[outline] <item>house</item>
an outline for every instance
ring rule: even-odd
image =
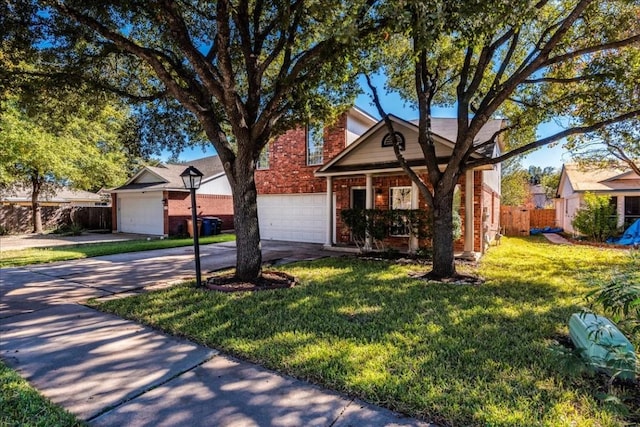
[[[350,208],[407,209],[427,208],[416,187],[398,165],[384,122],[377,120],[358,108],[352,108],[330,127],[308,127],[290,131],[271,143],[256,173],[261,238],[270,239],[322,243],[329,247],[349,243],[352,237],[341,221],[341,210]],[[482,252],[486,245],[498,233],[500,201],[500,166],[489,165],[468,172],[461,179],[458,187],[461,213],[465,238],[456,244],[456,249],[468,252]],[[390,116],[395,128],[404,144],[404,157],[418,173],[425,173],[420,149],[417,142],[418,124]],[[457,119],[431,119],[438,157],[445,158],[452,152],[457,128]],[[492,120],[479,133],[477,142],[487,141],[502,125],[502,120]],[[405,248],[409,235],[391,237],[389,245]],[[497,156],[500,152],[500,144],[493,144],[477,156]]]
[[[618,217],[618,226],[626,228],[637,219],[640,218],[640,176],[622,165],[605,169],[595,168],[584,168],[577,164],[565,164],[562,168],[555,204],[556,208],[556,223],[567,232],[574,232],[572,221],[584,201],[584,195],[588,192],[600,195],[610,196],[611,204],[615,206]]]
[[[189,166],[194,166],[204,174],[201,185],[196,194],[197,216],[211,216],[221,218],[224,227],[233,228],[233,207],[230,186],[218,156],[211,156],[181,164],[163,164],[156,167],[146,166],[139,171],[122,186],[110,190],[113,208],[112,213],[112,231],[162,236],[186,234],[186,220],[192,219],[190,193],[184,186],[180,174]]]
[[[528,209],[544,209],[553,207],[553,199],[550,199],[547,194],[544,187],[540,184],[529,184],[529,194],[525,203],[524,207]]]
[[[109,206],[110,200],[105,198],[99,194],[81,190],[77,190],[64,187],[51,192],[43,191],[39,196],[38,200],[41,206],[69,206],[80,207]],[[5,205],[26,206],[30,207],[32,203],[31,197],[31,189],[19,188],[14,191],[4,193],[0,195],[0,204]]]

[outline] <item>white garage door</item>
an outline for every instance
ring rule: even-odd
[[[317,243],[325,243],[326,225],[326,194],[316,194],[274,195],[258,195],[258,209],[261,239]]]
[[[153,193],[141,193],[127,194],[129,193],[118,194],[118,231],[122,232],[153,235],[164,235],[164,215],[161,192]]]

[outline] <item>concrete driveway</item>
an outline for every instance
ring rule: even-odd
[[[55,234],[27,234],[0,236],[0,250],[4,251],[25,249],[32,248],[60,246],[68,245],[122,241],[144,239],[146,236],[136,234],[118,233],[113,234],[109,233],[105,234],[99,233],[84,233],[79,236],[63,236]]]
[[[161,333],[151,328],[85,307],[78,303],[90,298],[139,291],[194,276],[193,248],[174,248],[34,266],[2,269],[0,276],[0,356],[46,396],[95,426],[302,426],[425,426],[429,424],[400,416],[387,410],[267,370],[262,367],[219,354],[216,350]],[[264,261],[285,262],[329,256],[319,245],[296,244],[266,241],[262,243]],[[229,242],[201,247],[202,269],[207,272],[233,266],[235,262],[235,242]]]

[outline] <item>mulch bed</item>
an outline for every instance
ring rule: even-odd
[[[231,272],[215,276],[208,279],[205,286],[210,290],[222,292],[241,292],[267,290],[289,288],[293,287],[297,283],[295,277],[283,272],[275,271],[263,271],[261,277],[255,282],[246,282],[238,280],[233,272]]]

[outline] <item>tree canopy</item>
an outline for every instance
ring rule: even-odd
[[[47,29],[47,54],[66,65],[65,73],[98,87],[105,88],[135,101],[146,102],[145,109],[161,119],[147,121],[165,131],[168,146],[176,147],[206,140],[214,146],[223,164],[232,189],[238,253],[236,275],[244,280],[254,280],[260,275],[261,259],[254,172],[260,153],[271,137],[310,121],[328,121],[351,102],[356,86],[354,60],[357,46],[365,42],[378,27],[373,1],[271,1],[225,0],[214,2],[176,2],[165,0],[149,3],[115,1],[96,3],[72,0],[60,1],[43,1],[39,2],[45,12],[35,16],[32,26],[44,25]]]
[[[637,77],[640,73],[637,62],[629,62],[628,58],[635,57],[640,49],[640,5],[633,1],[568,0],[557,2],[542,0],[537,2],[523,1],[473,2],[409,1],[397,16],[395,34],[381,48],[381,64],[389,75],[389,87],[419,106],[419,143],[424,154],[425,176],[421,176],[406,165],[399,150],[395,150],[400,164],[416,184],[434,213],[437,233],[434,237],[434,277],[455,275],[451,234],[451,196],[454,187],[464,172],[483,165],[494,164],[567,137],[589,133],[623,123],[634,130],[639,128],[639,110]],[[454,105],[457,118],[457,135],[451,156],[439,165],[430,124],[432,105]],[[537,126],[559,117],[566,118],[566,129],[542,138],[536,134]],[[491,118],[505,118],[508,124],[487,140],[476,140],[480,130]],[[477,156],[482,150],[502,139],[507,143],[504,151],[497,157]],[[377,101],[379,110],[384,116],[384,107]]]

